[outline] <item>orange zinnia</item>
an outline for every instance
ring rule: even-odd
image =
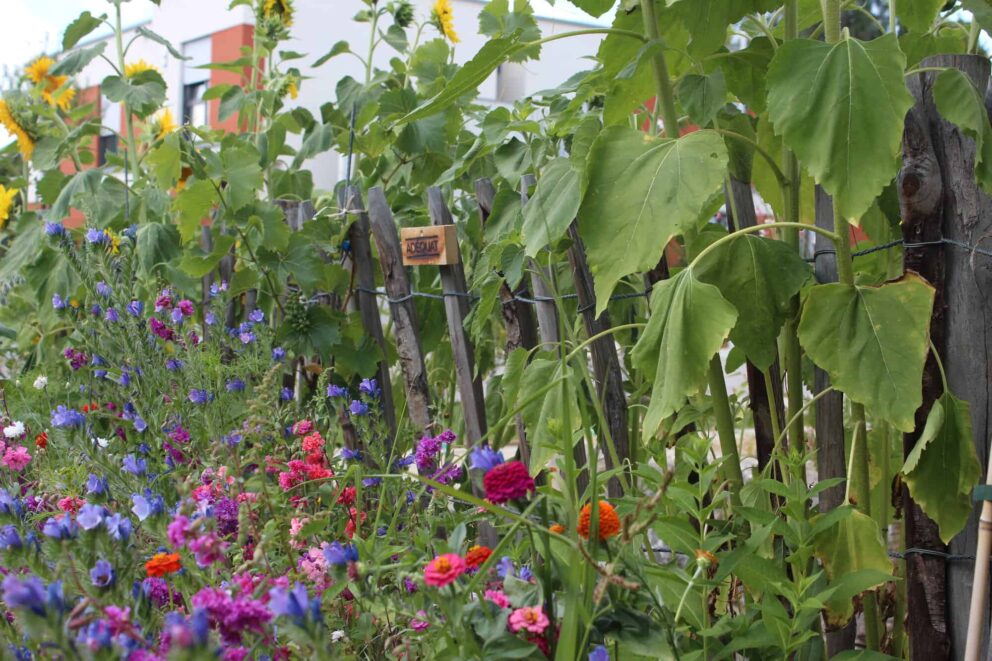
[[[608,502],[601,500],[598,503],[598,536],[600,540],[605,540],[619,533],[621,525],[620,520],[615,510]],[[579,534],[584,538],[589,539],[591,514],[592,504],[585,505],[580,512],[578,528]]]
[[[558,523],[554,523],[549,527],[549,531],[553,533],[560,534],[558,535],[564,534],[565,530],[564,526]]]
[[[488,547],[480,545],[475,545],[468,549],[465,558],[466,563],[469,568],[477,568],[484,564],[492,554],[493,550]]]
[[[179,555],[174,553],[158,553],[145,563],[146,571],[148,577],[161,577],[167,574],[177,572],[182,568]]]
[[[35,437],[35,442],[36,446],[40,449],[44,449],[47,447],[48,437],[48,433],[43,431]]]

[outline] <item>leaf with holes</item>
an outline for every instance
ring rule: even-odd
[[[645,435],[654,435],[663,420],[677,411],[688,396],[701,390],[705,384],[710,359],[717,353],[738,317],[735,307],[724,298],[718,288],[697,279],[691,269],[684,269],[672,278],[655,285],[650,301],[651,315],[643,334],[633,349],[632,360],[634,367],[644,372],[646,378],[654,382],[650,401],[644,422]]]
[[[839,211],[845,218],[857,220],[882,190],[896,175],[899,169],[904,118],[914,101],[904,82],[905,58],[894,35],[888,34],[869,43],[848,37],[834,45],[807,39],[789,40],[778,49],[768,71],[768,113],[776,131],[825,190],[832,195]]]
[[[701,212],[723,183],[728,155],[722,136],[712,131],[696,131],[678,139],[654,139],[635,129],[623,127],[610,127],[601,132],[591,148],[584,180],[584,196],[579,212],[579,225],[595,284],[598,316],[606,307],[610,296],[621,278],[653,268],[658,263],[669,240],[697,224]]]
[[[902,471],[911,495],[925,513],[938,524],[941,538],[946,544],[964,528],[973,509],[971,493],[981,477],[981,467],[975,450],[969,404],[946,391],[933,405],[921,435],[907,458]]]
[[[934,295],[934,289],[917,275],[910,273],[900,279],[877,287],[851,286],[837,283],[816,286],[811,289],[805,302],[799,327],[800,342],[813,362],[828,373],[834,386],[855,401],[864,404],[869,412],[891,423],[901,431],[908,432],[914,429],[914,414],[922,402],[922,374],[929,341],[929,327]]]

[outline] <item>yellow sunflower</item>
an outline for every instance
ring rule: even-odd
[[[460,40],[454,29],[453,10],[451,0],[436,0],[433,11],[435,21],[438,27],[445,37],[453,43],[458,43]]]
[[[10,133],[16,137],[21,154],[28,160],[31,156],[35,146],[34,142],[27,132],[13,116],[5,100],[0,99],[0,122],[7,130]]]
[[[8,189],[0,183],[0,229],[2,229],[9,219],[12,208],[16,197],[20,190],[16,188]]]
[[[145,71],[158,71],[158,68],[150,64],[141,58],[140,60],[125,64],[125,77],[131,78]]]
[[[167,135],[174,131],[178,128],[170,108],[165,108],[157,114],[154,119],[152,127],[156,140],[164,139]]]
[[[266,19],[274,17],[279,18],[285,27],[290,27],[293,23],[293,9],[291,0],[264,0],[262,7],[262,11],[263,15]]]
[[[42,98],[51,106],[57,106],[64,112],[68,111],[76,94],[75,90],[71,88],[62,89],[70,77],[63,75],[53,75],[49,72],[56,62],[52,58],[44,56],[36,60],[25,69],[25,75],[33,82],[41,87]]]
[[[298,98],[299,90],[298,86],[294,78],[289,83],[286,89],[287,94],[289,95],[291,99],[295,100]]]

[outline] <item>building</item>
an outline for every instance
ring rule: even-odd
[[[206,63],[232,61],[252,42],[254,15],[252,8],[242,5],[229,10],[230,0],[168,0],[152,10],[147,21],[127,29],[125,44],[140,26],[161,35],[189,60],[174,58],[165,46],[146,38],[138,38],[128,52],[126,61],[144,60],[160,69],[168,86],[167,105],[175,116],[199,125],[234,129],[236,120],[218,121],[219,100],[203,101],[203,95],[212,84],[239,82],[237,73],[199,68]],[[354,57],[338,56],[316,70],[309,66],[339,41],[348,41],[357,52],[365,52],[370,36],[370,24],[353,22],[353,16],[367,6],[360,0],[294,0],[295,17],[286,49],[308,54],[294,63],[306,78],[295,102],[317,114],[320,106],[335,97],[335,84],[348,74],[360,80],[364,73],[361,63]],[[555,87],[575,73],[593,66],[586,58],[594,54],[603,35],[596,34],[560,40],[545,45],[541,60],[504,66],[480,87],[481,100],[493,103],[511,102],[539,90]],[[100,155],[116,148],[116,133],[123,133],[123,110],[99,93],[100,81],[113,73],[109,63],[97,58],[78,77],[81,101],[96,103],[106,129],[93,146]],[[486,0],[453,0],[455,27],[462,41],[455,48],[455,61],[468,61],[485,43],[486,37],[478,35],[478,16]],[[562,1],[552,6],[540,0],[533,3],[544,36],[605,24],[608,20],[595,20]],[[342,167],[341,156],[327,152],[309,163],[316,187],[329,190],[337,180]],[[418,21],[430,16],[433,0],[413,0]],[[376,52],[375,64],[384,69],[395,52],[385,45]],[[84,41],[79,48],[110,37],[105,36]],[[433,28],[427,27],[423,38],[433,38]]]

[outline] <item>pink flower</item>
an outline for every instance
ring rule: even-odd
[[[324,440],[318,432],[305,436],[302,442],[302,449],[308,454],[316,452],[320,450],[324,447]]]
[[[185,515],[179,515],[167,526],[167,536],[171,545],[178,550],[183,547],[190,537],[190,520]]]
[[[508,608],[511,606],[509,599],[502,590],[486,590],[484,593],[484,599],[493,603],[502,608]]]
[[[304,526],[309,522],[309,518],[305,517],[300,518],[292,517],[290,524],[290,543],[293,548],[300,549],[306,549],[306,544],[302,541],[297,539]]]
[[[526,497],[528,492],[536,490],[535,483],[526,466],[521,461],[511,461],[511,462],[499,464],[491,469],[484,475],[483,482],[487,499],[496,504],[500,504]]]
[[[207,567],[223,559],[225,550],[230,546],[230,542],[222,541],[215,533],[211,532],[192,540],[189,544],[189,548],[194,554],[197,565],[202,568]]]
[[[2,461],[5,466],[16,472],[22,471],[29,463],[32,457],[24,446],[17,446],[16,449],[11,446],[6,448]]]
[[[58,509],[64,512],[69,512],[74,514],[78,512],[82,505],[86,504],[86,500],[80,497],[68,496],[57,500]]]
[[[426,620],[427,613],[420,609],[417,613],[415,618],[411,618],[410,625],[413,630],[419,632],[423,631],[430,627],[430,622]]]
[[[292,428],[293,433],[299,436],[305,436],[311,433],[314,428],[313,422],[310,420],[302,420],[295,423]]]
[[[466,571],[466,565],[464,559],[460,556],[456,554],[445,554],[435,558],[429,562],[424,571],[424,579],[426,584],[438,587],[442,587],[450,584]]]
[[[509,615],[508,624],[511,631],[515,633],[522,629],[535,634],[542,634],[549,624],[549,620],[540,607],[524,607],[515,610]]]

